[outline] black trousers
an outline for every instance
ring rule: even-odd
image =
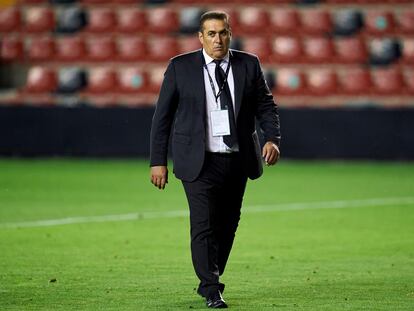
[[[219,276],[223,274],[231,249],[240,217],[240,212],[247,179],[242,167],[241,160],[238,153],[224,154],[206,153],[204,165],[199,177],[193,182],[183,182],[190,210],[191,244],[192,261],[196,273],[201,282],[197,291],[205,297],[217,289],[223,290],[225,285],[219,282]]]

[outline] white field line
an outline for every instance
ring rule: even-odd
[[[313,209],[330,209],[347,208],[381,206],[404,205],[414,205],[414,197],[402,197],[398,198],[377,198],[357,200],[330,201],[318,202],[305,202],[265,205],[243,206],[243,214],[250,213],[256,213],[282,211],[293,211]],[[0,223],[0,228],[46,227],[51,226],[74,224],[87,223],[112,222],[126,221],[146,219],[155,219],[166,218],[185,217],[189,214],[187,210],[175,210],[177,211],[143,212],[112,215],[90,216],[71,217],[56,219]]]

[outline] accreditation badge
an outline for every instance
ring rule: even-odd
[[[229,114],[227,109],[223,109],[221,110],[215,110],[211,111],[210,117],[211,117],[212,130],[212,134],[214,137],[221,136],[230,135],[230,131]]]

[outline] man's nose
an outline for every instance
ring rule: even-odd
[[[222,41],[222,39],[219,33],[217,33],[214,38],[214,42],[219,43],[223,42]]]

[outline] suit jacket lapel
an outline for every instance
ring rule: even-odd
[[[245,74],[246,76],[245,68],[239,58],[231,51],[230,52],[230,58],[232,69],[234,81],[235,103],[235,118],[237,123],[238,112],[239,113],[241,105],[244,87],[245,81]]]

